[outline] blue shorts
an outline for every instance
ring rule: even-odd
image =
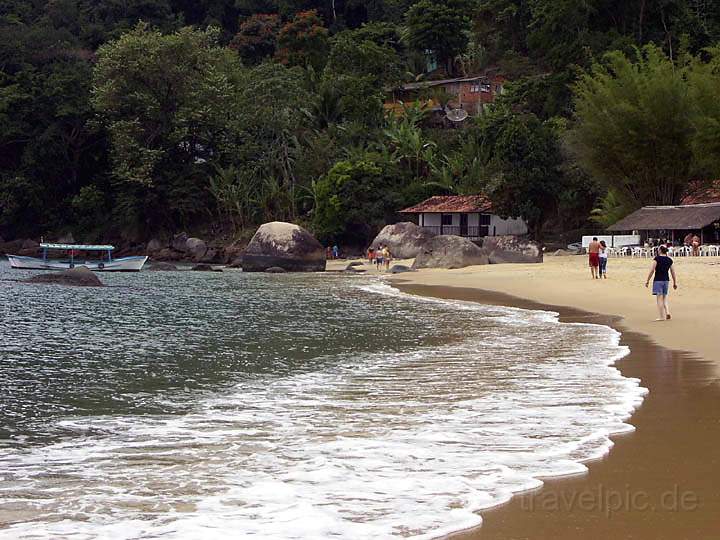
[[[654,281],[653,284],[652,295],[663,295],[667,296],[669,292],[669,281]]]

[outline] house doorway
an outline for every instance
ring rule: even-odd
[[[468,214],[460,214],[460,237],[464,237],[468,236]]]

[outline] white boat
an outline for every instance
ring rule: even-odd
[[[118,272],[136,272],[141,270],[148,258],[147,256],[133,256],[113,259],[112,254],[115,248],[110,245],[50,244],[41,242],[42,258],[7,254],[11,268],[20,269],[49,270],[64,270],[80,266],[84,266],[93,271]],[[52,259],[47,256],[50,250],[66,251],[65,258],[61,259]],[[101,257],[92,259],[88,258],[88,253],[99,252]]]

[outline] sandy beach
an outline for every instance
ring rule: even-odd
[[[609,259],[608,280],[591,280],[585,257],[579,256],[556,257],[548,256],[543,264],[478,266],[455,270],[423,270],[419,272],[403,274],[394,279],[406,284],[468,288],[503,293],[546,305],[563,306],[620,318],[624,328],[647,335],[657,344],[671,349],[691,352],[714,362],[720,367],[720,258],[713,257],[691,258],[675,258],[675,266],[680,288],[669,295],[673,319],[669,322],[655,322],[656,314],[654,299],[644,285],[652,260],[641,258]]]
[[[533,309],[549,309],[560,313],[561,321],[594,322],[611,326],[622,332],[622,343],[629,346],[632,353],[616,364],[625,376],[639,378],[651,392],[629,421],[637,431],[613,438],[615,445],[605,458],[587,464],[588,472],[580,476],[546,479],[542,489],[517,495],[507,504],[482,512],[483,527],[453,535],[452,540],[565,539],[720,539],[720,496],[717,447],[720,443],[720,378],[720,258],[676,258],[679,290],[671,293],[672,321],[655,323],[655,301],[644,284],[651,261],[647,259],[610,259],[607,280],[591,280],[584,256],[547,257],[542,265],[494,265],[451,270],[426,270],[389,277],[396,286],[409,293]]]

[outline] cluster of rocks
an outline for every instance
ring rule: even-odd
[[[297,225],[283,222],[272,222],[261,225],[247,245],[236,243],[225,246],[214,246],[199,238],[190,237],[185,233],[176,234],[172,239],[165,242],[155,239],[147,244],[146,251],[153,261],[150,270],[176,270],[172,262],[189,261],[197,263],[190,269],[196,271],[222,271],[213,264],[222,264],[234,268],[241,268],[246,272],[264,272],[271,273],[324,271],[326,263],[325,249],[307,230]]]
[[[543,261],[543,251],[539,243],[513,236],[486,237],[480,242],[475,242],[463,237],[448,235],[438,235],[409,222],[387,225],[374,240],[371,247],[387,246],[395,258],[415,258],[412,269],[427,268],[444,268],[451,269],[477,265],[511,263],[538,263]]]
[[[200,238],[190,237],[187,233],[182,232],[167,240],[153,239],[148,242],[145,251],[153,260],[168,262],[186,261],[207,264],[227,264],[238,258],[243,246],[232,244],[225,246],[212,244]]]
[[[30,239],[20,239],[12,241],[4,241],[0,236],[0,255],[7,254],[12,254],[24,256],[36,256],[39,249],[39,243]]]

